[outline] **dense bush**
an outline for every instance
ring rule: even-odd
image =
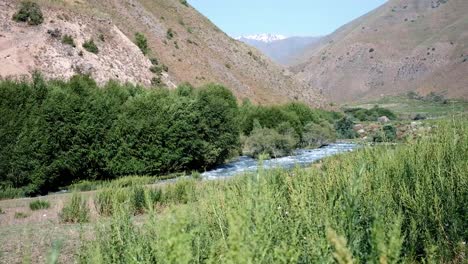
[[[50,203],[48,201],[42,200],[38,200],[30,202],[29,206],[31,210],[36,211],[34,210],[39,210],[46,209],[50,208]]]
[[[346,116],[341,119],[337,122],[336,121],[335,128],[337,133],[340,138],[351,139],[355,138],[359,135],[353,130],[354,126],[354,122],[350,118]]]
[[[388,117],[391,120],[395,120],[397,117],[395,113],[394,113],[390,110],[376,106],[374,106],[374,107],[370,109],[358,108],[345,109],[345,113],[360,121],[377,121],[378,118],[384,116]]]
[[[14,20],[18,22],[26,22],[30,25],[37,25],[42,24],[44,20],[42,12],[39,5],[36,3],[29,1],[25,1],[20,3],[19,9],[13,16],[13,20]]]
[[[148,45],[148,42],[146,36],[141,33],[137,32],[135,35],[135,44],[137,45],[144,55],[146,55],[149,53],[150,49]]]
[[[373,135],[373,141],[376,142],[391,142],[396,140],[397,136],[397,131],[395,127],[391,125],[387,125],[383,127],[381,131],[380,131],[375,135]]]
[[[69,81],[56,81],[46,82],[36,74],[33,82],[0,81],[0,134],[2,138],[0,142],[0,196],[46,193],[82,180],[106,180],[128,175],[158,175],[180,171],[203,170],[221,163],[235,150],[239,150],[239,131],[236,119],[238,110],[236,100],[228,89],[215,85],[208,85],[196,90],[189,86],[184,85],[173,91],[163,89],[147,90],[138,87],[111,82],[103,87],[98,87],[94,81],[86,76],[75,76]]]
[[[280,134],[280,126],[287,124],[293,129],[293,137],[297,139],[296,144],[292,147],[304,147],[311,146],[310,141],[322,141],[318,138],[312,139],[313,134],[308,132],[307,138],[304,138],[305,128],[313,124],[319,124],[326,129],[331,126],[331,130],[328,139],[333,140],[335,133],[332,126],[342,115],[338,113],[326,111],[318,109],[312,109],[306,105],[301,103],[293,103],[277,106],[258,106],[252,105],[249,101],[245,101],[240,108],[239,122],[241,133],[248,138],[253,132],[255,123],[258,122],[259,126],[263,128],[263,132],[267,133],[271,135],[270,139],[276,138]],[[287,149],[284,153],[289,153]],[[276,130],[276,133],[270,130]],[[322,137],[323,135],[315,135]],[[258,133],[256,136],[260,136]]]
[[[311,122],[307,124],[304,128],[303,135],[303,145],[306,147],[319,147],[330,143],[336,140],[336,133],[331,124],[325,122],[320,124],[316,124]]]
[[[282,123],[282,128],[278,131],[274,129],[268,128],[262,128],[257,121],[257,124],[252,131],[249,136],[245,139],[244,146],[244,153],[251,156],[258,158],[260,155],[265,154],[271,157],[280,157],[285,156],[291,154],[297,145],[298,141],[299,140],[295,137],[295,133],[291,126],[287,123]]]
[[[83,46],[83,48],[89,52],[96,54],[98,54],[99,50],[99,49],[96,45],[93,39],[91,39],[89,40],[84,42],[82,46]]]

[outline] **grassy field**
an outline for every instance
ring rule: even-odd
[[[417,114],[420,114],[430,118],[440,117],[460,113],[464,113],[468,112],[468,102],[459,100],[448,100],[446,104],[439,102],[431,102],[414,99],[410,99],[406,96],[394,96],[392,97],[385,97],[380,99],[347,105],[344,107],[359,107],[369,109],[377,105],[381,107],[386,108],[398,114],[404,118],[413,116]]]
[[[60,262],[99,263],[359,263],[466,263],[468,228],[467,218],[468,190],[468,120],[458,118],[437,123],[437,129],[419,139],[404,145],[365,148],[353,153],[326,159],[321,165],[305,169],[264,171],[223,181],[205,182],[191,179],[161,186],[108,187],[98,192],[81,193],[89,210],[89,223],[73,224],[62,223],[60,216],[61,208],[69,204],[70,194],[43,197],[52,205],[48,209],[31,211],[28,206],[33,199],[0,201],[0,207],[5,213],[0,216],[0,263],[19,263],[30,260],[34,263],[46,263],[56,255]],[[15,218],[15,212],[25,212],[26,218]]]

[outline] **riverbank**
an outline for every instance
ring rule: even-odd
[[[320,167],[262,170],[257,173],[234,177],[228,181],[200,181],[188,179],[156,188],[110,188],[94,194],[111,199],[97,202],[83,195],[90,210],[90,223],[64,224],[59,218],[37,222],[32,221],[48,211],[36,211],[31,215],[8,225],[0,224],[0,262],[17,263],[24,259],[45,260],[51,251],[58,252],[61,263],[77,262],[84,263],[127,263],[137,259],[139,263],[150,263],[154,261],[238,263],[288,263],[292,262],[319,263],[332,262],[337,253],[357,262],[370,262],[386,259],[390,262],[412,263],[431,260],[436,263],[463,263],[466,259],[466,211],[463,206],[468,203],[468,169],[466,162],[468,155],[468,120],[457,120],[457,122],[445,121],[437,126],[437,130],[413,142],[390,147],[382,146],[367,148],[326,159]],[[105,202],[110,207],[105,216],[95,206]],[[10,218],[14,210],[2,201],[0,205]],[[51,200],[51,208],[60,213],[60,201]],[[141,189],[145,197],[143,207],[137,201]],[[15,212],[23,211],[28,215],[27,208],[15,208]],[[62,200],[63,205],[69,204],[69,198]],[[28,206],[24,199],[22,206]]]

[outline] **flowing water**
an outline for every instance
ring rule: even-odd
[[[278,168],[282,168],[289,169],[298,166],[304,167],[324,158],[338,154],[355,150],[359,146],[351,143],[336,143],[317,149],[300,149],[295,151],[293,155],[279,158],[268,159],[263,161],[263,166],[265,169]],[[225,164],[213,170],[203,173],[202,176],[205,179],[211,180],[234,176],[235,175],[250,172],[255,172],[258,168],[258,161],[250,157],[242,156],[231,162],[226,164]]]

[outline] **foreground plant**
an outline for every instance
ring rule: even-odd
[[[64,206],[59,216],[62,222],[67,223],[84,223],[89,221],[90,216],[90,212],[89,208],[85,199],[83,199],[81,195],[77,193],[73,193],[70,202]]]

